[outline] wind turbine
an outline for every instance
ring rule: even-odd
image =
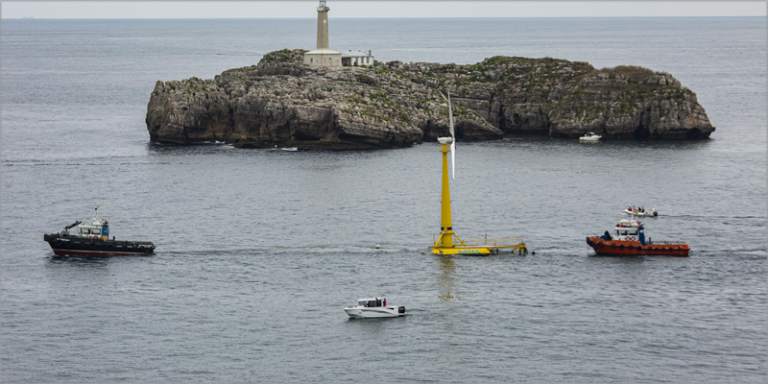
[[[455,135],[453,123],[452,110],[449,92],[447,98],[441,91],[440,93],[447,102],[449,111],[449,130],[451,137],[439,137],[438,141],[442,146],[440,151],[443,155],[442,189],[441,212],[441,231],[436,242],[432,248],[432,252],[437,254],[452,253],[456,252],[456,246],[467,246],[454,232],[452,226],[452,220],[450,194],[450,187],[447,162],[447,153],[451,152],[451,158],[453,177],[455,180]],[[478,250],[478,254],[483,253],[491,253],[486,250],[483,252]],[[454,244],[454,237],[459,241]],[[450,145],[450,150],[447,146]]]
[[[485,239],[469,239],[465,242],[454,233],[452,226],[452,219],[450,195],[450,178],[448,172],[447,152],[451,152],[452,176],[455,181],[455,135],[450,97],[447,91],[447,98],[442,92],[438,91],[448,103],[449,117],[449,127],[450,137],[439,137],[437,141],[441,144],[442,162],[442,189],[441,212],[441,230],[430,249],[431,253],[445,255],[487,255],[494,252],[498,253],[502,249],[508,249],[513,252],[517,251],[521,254],[527,250],[522,238],[509,238],[489,239],[486,234]]]

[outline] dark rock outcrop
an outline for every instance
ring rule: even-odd
[[[545,58],[535,59],[496,56],[472,65],[392,62],[365,67],[312,68],[302,63],[303,50],[283,50],[266,54],[258,65],[227,70],[213,79],[202,80],[195,77],[180,81],[157,82],[148,105],[146,123],[152,141],[185,144],[206,141],[224,141],[242,147],[296,147],[306,149],[339,149],[401,147],[447,135],[448,127],[447,105],[437,89],[450,92],[454,108],[456,135],[460,141],[501,139],[504,133],[527,133],[574,138],[591,131],[610,139],[705,139],[715,130],[693,93],[668,74],[630,66],[598,70],[586,63]]]

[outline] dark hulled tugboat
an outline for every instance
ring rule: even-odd
[[[97,205],[96,214],[91,224],[83,224],[80,220],[66,227],[60,233],[44,234],[44,241],[49,243],[55,255],[98,255],[102,256],[117,255],[152,255],[155,248],[153,242],[133,241],[128,241],[109,239],[109,229],[107,220],[99,219]],[[69,230],[76,226],[76,234],[70,234]]]
[[[644,233],[644,227],[640,222],[633,220],[621,220],[614,229],[614,236],[611,236],[607,230],[603,236],[591,236],[586,238],[587,244],[592,247],[598,255],[654,255],[677,256],[689,256],[690,248],[686,242],[678,241],[651,241],[649,237],[647,242]]]

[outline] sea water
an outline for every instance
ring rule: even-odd
[[[606,141],[594,144],[535,136],[510,136],[498,141],[456,144],[456,178],[451,184],[454,229],[460,237],[522,237],[533,255],[433,256],[426,251],[439,227],[441,157],[435,142],[403,149],[330,152],[236,149],[227,145],[167,146],[150,143],[144,120],[149,96],[156,81],[211,78],[227,69],[256,64],[264,53],[285,48],[315,48],[314,19],[188,20],[2,20],[2,311],[0,368],[4,382],[303,382],[307,381],[576,382],[764,382],[766,378],[766,23],[764,18],[502,18],[498,19],[331,19],[331,49],[371,51],[377,60],[470,64],[495,55],[556,58],[589,62],[597,68],[632,64],[670,73],[696,93],[716,129],[710,140],[673,142]],[[92,216],[97,203],[117,239],[152,240],[158,247],[153,257],[56,258],[42,236]],[[684,240],[693,248],[690,257],[596,257],[584,238],[601,234],[626,216],[621,211],[632,204],[657,209],[661,217],[642,219],[652,240]],[[385,294],[390,304],[407,307],[407,317],[377,321],[349,320],[342,309],[362,298]]]

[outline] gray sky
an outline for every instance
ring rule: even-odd
[[[329,16],[337,18],[414,17],[565,17],[610,16],[766,16],[767,1],[563,1],[350,1],[328,0],[327,5],[332,9]],[[315,18],[318,1],[237,1],[219,2],[197,1],[167,1],[161,2],[135,1],[3,1],[0,6],[3,19],[28,17],[41,18]]]

